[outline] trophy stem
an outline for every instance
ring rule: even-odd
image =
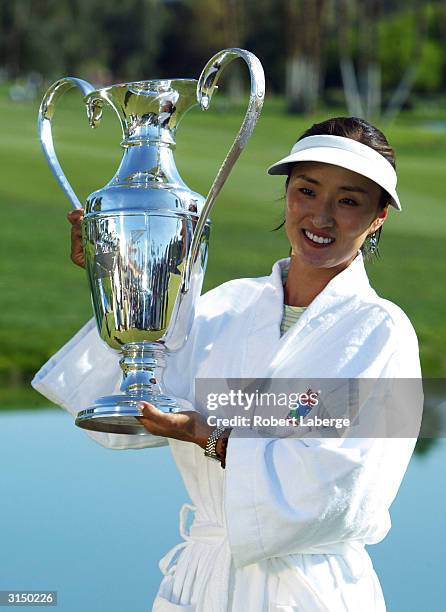
[[[121,386],[121,391],[130,396],[134,396],[143,399],[149,395],[161,394],[160,385],[161,374],[158,381],[156,377],[156,370],[162,370],[165,366],[165,349],[162,344],[154,342],[137,342],[124,345],[122,352],[122,357],[119,362],[123,373],[123,380]]]
[[[145,436],[153,439],[151,446],[164,445],[168,442],[164,438],[151,435],[138,420],[140,413],[138,409],[138,402],[143,401],[149,402],[164,412],[172,412],[179,409],[178,402],[162,393],[162,371],[165,366],[165,346],[157,342],[136,342],[124,345],[120,365],[123,372],[123,380],[121,386],[122,395],[107,396],[98,399],[92,407],[78,413],[75,423],[82,428],[97,431]]]

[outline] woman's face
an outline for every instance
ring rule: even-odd
[[[292,248],[292,255],[297,256],[301,264],[315,268],[336,268],[345,269],[353,260],[368,234],[373,233],[384,221],[387,216],[388,208],[380,209],[379,204],[382,188],[369,179],[352,171],[333,165],[320,162],[300,162],[293,166],[286,195],[286,232]]]

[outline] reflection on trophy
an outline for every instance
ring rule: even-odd
[[[74,207],[81,207],[58,162],[52,140],[51,123],[57,101],[68,90],[76,86],[82,90],[91,128],[99,124],[105,101],[113,108],[121,122],[124,154],[116,174],[106,186],[89,195],[84,205],[83,242],[94,311],[100,337],[111,347],[121,352],[120,364],[123,372],[121,394],[99,398],[92,407],[81,407],[75,423],[85,429],[116,433],[152,436],[154,446],[165,443],[164,439],[150,434],[139,422],[137,404],[144,399],[164,411],[180,410],[180,401],[167,395],[163,388],[163,371],[167,352],[182,349],[190,331],[196,303],[201,291],[207,258],[210,226],[209,215],[216,198],[253,130],[262,108],[264,96],[264,76],[261,64],[253,54],[241,49],[228,49],[218,53],[206,65],[198,81],[190,79],[142,81],[115,85],[97,90],[87,82],[76,78],[63,78],[52,85],[44,96],[39,113],[39,134],[43,149],[53,173]],[[250,101],[242,126],[206,198],[188,188],[179,175],[173,157],[176,129],[184,114],[196,104],[206,111],[222,71],[234,58],[243,58],[248,65],[251,77]]]

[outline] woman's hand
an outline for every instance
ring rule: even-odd
[[[207,424],[206,420],[202,415],[197,412],[191,411],[186,411],[174,413],[165,413],[158,409],[148,402],[140,402],[138,405],[142,410],[143,417],[136,417],[149,432],[158,436],[162,436],[195,443],[204,449],[208,439],[214,428]]]
[[[82,241],[81,222],[84,216],[84,209],[76,209],[71,211],[66,215],[71,225],[71,260],[77,265],[85,269],[85,261]]]

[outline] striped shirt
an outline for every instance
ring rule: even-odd
[[[282,318],[280,328],[280,335],[282,336],[290,327],[296,323],[307,307],[292,306],[288,305],[284,305]]]

